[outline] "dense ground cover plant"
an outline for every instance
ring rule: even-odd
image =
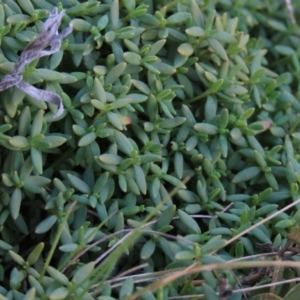
[[[22,74],[25,81],[42,89],[57,93],[62,97],[65,110],[61,117],[55,118],[56,108],[28,96],[14,87],[1,93],[0,112],[1,175],[0,222],[0,292],[2,299],[124,299],[134,299],[140,292],[142,299],[173,299],[189,295],[204,294],[207,299],[217,299],[216,290],[222,298],[241,299],[245,295],[235,291],[248,286],[298,277],[297,262],[288,261],[290,268],[266,267],[274,256],[288,260],[298,260],[299,187],[300,179],[299,90],[300,70],[299,29],[290,18],[283,1],[207,1],[193,0],[171,1],[142,1],[128,0],[86,1],[2,0],[0,4],[0,33],[1,39],[0,70],[3,75],[10,74],[19,55],[38,34],[48,11],[56,7],[67,9],[60,29],[66,28],[71,21],[74,30],[64,41],[58,52],[35,61],[26,67]],[[262,259],[261,269],[249,269],[252,263],[233,261],[264,252],[272,252],[271,259]],[[299,287],[292,283],[267,290],[272,294],[291,299]],[[295,15],[299,17],[299,4],[294,3]],[[290,204],[291,210],[280,211]],[[150,287],[142,288],[156,280]]]

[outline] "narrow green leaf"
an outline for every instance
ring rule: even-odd
[[[202,285],[203,292],[205,296],[206,299],[215,300],[219,300],[219,298],[216,294],[216,293],[208,284],[204,283]]]
[[[31,153],[31,158],[34,169],[38,174],[42,174],[43,172],[43,166],[42,155],[40,150],[34,147],[32,147],[30,151]]]
[[[241,171],[237,174],[236,174],[232,180],[233,183],[238,183],[242,182],[247,181],[253,178],[261,172],[260,168],[258,167],[250,167]]]
[[[45,219],[38,224],[35,230],[35,233],[40,234],[44,233],[50,230],[56,222],[57,220],[57,216],[53,215],[51,216],[50,216]]]
[[[94,87],[98,100],[99,100],[103,103],[105,104],[106,102],[106,96],[105,91],[101,83],[98,78],[95,77],[94,82]]]
[[[19,255],[13,251],[11,250],[8,251],[13,260],[19,264],[19,265],[23,266],[25,262],[25,260]]]
[[[88,146],[89,145],[96,140],[97,136],[95,132],[91,132],[91,133],[86,134],[79,140],[78,145],[80,147]]]
[[[123,158],[117,155],[113,154],[106,153],[108,154],[103,154],[98,157],[98,159],[102,162],[106,164],[113,165],[117,165],[121,163],[122,159]]]
[[[68,173],[67,176],[69,180],[73,187],[79,191],[80,191],[85,194],[89,194],[91,191],[89,187],[84,181],[77,177],[73,175]]]
[[[298,283],[298,284],[291,288],[285,296],[284,300],[298,300],[300,291],[300,283]]]
[[[175,205],[170,205],[172,206],[168,206],[162,213],[157,221],[157,222],[156,226],[158,230],[161,228],[170,224],[175,214],[176,210],[176,209]]]
[[[191,191],[185,190],[179,190],[177,194],[182,200],[188,203],[199,203],[200,201],[200,200],[199,196]]]
[[[35,263],[39,258],[44,248],[44,243],[42,243],[42,242],[38,244],[30,253],[27,258],[27,263],[28,261],[29,265],[31,265],[35,264]]]
[[[217,251],[223,248],[226,244],[226,240],[221,238],[222,237],[218,235],[213,237],[205,244],[201,247],[202,253],[205,254],[209,254],[209,253]]]
[[[141,250],[140,255],[141,259],[146,260],[150,258],[154,252],[156,248],[156,242],[151,239],[144,244]]]
[[[177,49],[177,50],[181,55],[186,56],[191,56],[193,54],[194,50],[193,46],[191,44],[187,43],[184,43],[180,45]]]
[[[114,67],[109,71],[105,77],[105,83],[108,84],[112,84],[121,76],[125,69],[127,64],[124,62],[122,63],[120,63]]]
[[[48,266],[47,269],[47,271],[51,277],[52,278],[63,285],[67,285],[69,282],[68,278],[62,273],[56,269],[50,266]]]
[[[10,212],[13,219],[16,219],[19,215],[22,198],[22,194],[20,188],[15,188],[11,196],[10,203]]]
[[[162,178],[166,181],[170,183],[176,187],[180,189],[186,189],[186,187],[184,183],[175,177],[171,175],[165,174],[167,175],[163,175]]]
[[[169,26],[174,25],[178,23],[184,22],[184,21],[190,17],[190,13],[184,12],[177,12],[179,13],[175,13],[171,15],[171,16],[167,18],[167,23]]]
[[[119,131],[115,130],[115,139],[118,146],[118,149],[124,153],[129,156],[131,156],[131,154],[134,149],[132,145],[128,139],[124,134]]]
[[[88,279],[92,272],[93,272],[95,264],[93,263],[95,262],[91,262],[86,264],[77,270],[74,275],[72,280],[77,284],[79,284],[83,282]]]
[[[198,27],[194,26],[196,27],[191,27],[185,30],[185,31],[188,35],[196,37],[200,37],[205,35],[205,33],[204,29],[200,28],[202,27]]]
[[[208,42],[211,47],[215,53],[219,56],[224,60],[228,60],[227,54],[224,48],[220,42],[214,38],[208,38]]]
[[[137,66],[141,64],[142,59],[140,55],[136,53],[130,52],[125,52],[123,53],[123,57],[125,61],[125,62],[129,63],[127,64],[137,65]]]
[[[214,135],[217,134],[218,130],[218,127],[214,125],[207,123],[198,123],[193,126],[193,128],[197,131],[210,135]]]
[[[175,256],[176,259],[179,260],[191,260],[195,258],[195,254],[192,251],[186,250],[178,252],[177,252]]]
[[[193,231],[193,233],[196,233],[201,234],[201,231],[198,224],[197,223],[193,218],[183,211],[179,209],[178,210],[178,214],[180,219],[185,226]]]
[[[44,112],[43,110],[39,110],[34,117],[32,122],[30,135],[33,137],[36,135],[40,134],[42,129],[43,124],[43,120]]]
[[[142,194],[146,194],[147,192],[147,187],[145,175],[143,169],[138,165],[134,165],[133,167],[134,171],[135,181],[139,188]]]
[[[65,287],[59,287],[52,291],[49,295],[49,299],[52,300],[59,300],[66,299],[69,297],[67,297],[69,293],[69,290]]]

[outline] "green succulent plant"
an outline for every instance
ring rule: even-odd
[[[55,8],[66,10],[60,29],[72,24],[73,32],[65,38],[58,52],[31,62],[21,73],[25,81],[41,89],[58,94],[63,99],[64,113],[56,119],[56,106],[30,97],[15,86],[0,93],[0,107],[1,194],[0,203],[0,299],[137,299],[178,299],[183,295],[195,300],[200,293],[207,299],[218,299],[217,293],[232,300],[244,298],[241,287],[248,286],[249,266],[236,267],[233,261],[261,253],[262,243],[274,248],[293,245],[297,250],[300,214],[299,194],[300,174],[299,136],[300,30],[290,17],[284,2],[274,0],[238,1],[178,0],[174,1],[134,0],[75,1],[65,0],[2,0],[0,4],[0,70],[2,77],[12,72],[14,64],[26,46],[38,36],[48,12]],[[282,299],[291,300],[299,285],[287,284],[270,291]],[[298,277],[298,270],[287,268],[278,275],[278,280]],[[294,3],[295,19],[300,16],[300,4]],[[254,283],[261,284],[272,280],[269,275]],[[233,269],[220,268],[228,263]],[[296,251],[293,260],[300,261]],[[289,262],[291,267],[298,266],[296,262]]]

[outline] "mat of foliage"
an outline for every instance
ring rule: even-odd
[[[0,299],[122,299],[164,275],[161,271],[187,267],[197,259],[204,265],[216,262],[223,262],[260,253],[257,244],[283,245],[291,228],[299,223],[300,215],[299,205],[249,232],[225,248],[226,242],[239,233],[299,198],[300,168],[299,145],[300,101],[300,50],[299,27],[292,23],[283,1],[271,0],[241,1],[161,0],[120,0],[88,1],[2,0],[0,4],[0,69],[2,76],[11,72],[14,63],[29,42],[36,37],[43,23],[46,11],[51,11],[55,5],[67,10],[61,28],[72,22],[74,32],[65,39],[59,52],[31,63],[23,73],[24,80],[39,87],[62,95],[65,111],[61,117],[54,119],[56,107],[31,98],[15,87],[0,93],[0,149],[1,153],[0,214]],[[141,299],[172,299],[183,295],[204,293],[207,299],[217,299],[218,279],[224,276],[232,289],[238,289],[237,279],[249,275],[249,269],[234,271],[204,271],[146,291]],[[155,216],[131,238],[129,234],[151,213]],[[297,277],[296,269],[289,269],[281,278]],[[234,293],[227,299],[242,299],[243,293]],[[131,277],[125,272],[136,266],[135,277]],[[300,6],[294,1],[295,14],[300,18]],[[288,289],[275,292],[283,297]],[[149,274],[144,281],[137,274]],[[267,276],[265,282],[272,280]]]

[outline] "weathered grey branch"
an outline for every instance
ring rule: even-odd
[[[4,76],[3,80],[0,83],[0,91],[2,91],[13,86],[18,87],[30,96],[38,100],[42,100],[59,106],[55,116],[56,117],[60,116],[63,112],[62,98],[58,94],[48,91],[36,88],[24,82],[21,73],[25,66],[29,64],[36,59],[56,53],[60,49],[62,40],[64,38],[72,32],[72,26],[70,25],[59,33],[58,34],[58,29],[61,23],[65,11],[63,10],[59,13],[57,8],[54,8],[49,17],[44,23],[39,36],[28,45],[21,54],[18,59],[11,74]],[[50,46],[50,50],[43,50],[49,46]]]
[[[0,83],[0,91],[2,91],[10,87],[14,86],[20,82],[23,78],[21,75],[6,75]]]
[[[58,33],[58,29],[61,23],[62,18],[65,12],[63,9],[59,14],[57,8],[54,8],[49,17],[45,22],[42,27],[41,31],[38,37],[29,44],[23,51],[17,61],[14,67],[12,74],[19,74],[23,70],[25,66],[29,64],[36,59],[42,56],[53,54],[55,52],[51,52],[50,54],[41,55],[42,50],[49,46],[61,36]],[[58,51],[57,47],[54,48]]]
[[[41,99],[49,103],[54,104],[58,106],[58,109],[55,115],[56,116],[60,116],[63,112],[63,108],[62,101],[61,97],[57,94],[53,92],[44,90],[43,89],[39,89],[31,85],[30,85],[23,81],[20,81],[20,82],[16,84],[16,86],[30,96],[36,99]]]

